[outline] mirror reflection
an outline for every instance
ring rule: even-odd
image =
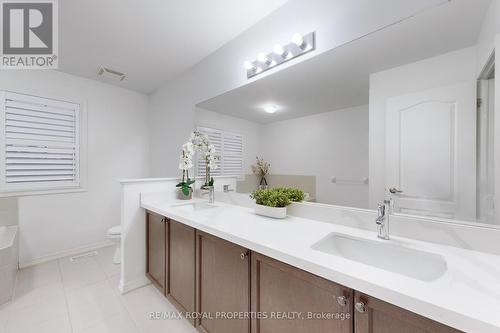
[[[451,6],[439,7],[378,31],[282,70],[272,70],[244,86],[198,104],[196,110],[196,123],[199,129],[209,134],[221,153],[221,173],[242,175],[237,187],[238,192],[249,193],[261,186],[297,186],[307,192],[309,201],[345,206],[374,209],[385,199],[393,197],[397,213],[495,224],[495,169],[495,133],[494,96],[495,79],[493,57],[483,59],[478,51],[480,26],[485,13],[480,4],[459,2]]]

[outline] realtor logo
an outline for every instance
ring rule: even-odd
[[[57,68],[57,44],[58,40],[57,31],[57,4],[55,0],[39,1],[11,1],[1,0],[2,35],[1,69],[38,69]]]

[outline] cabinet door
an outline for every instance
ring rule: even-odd
[[[146,274],[155,286],[164,294],[166,290],[166,252],[167,248],[166,244],[167,238],[167,233],[166,218],[151,212],[147,212],[146,221],[146,235],[147,257],[147,261]]]
[[[172,303],[177,307],[179,311],[184,312],[194,313],[195,309],[195,229],[170,219],[169,259],[169,291],[167,296]],[[192,316],[187,316],[187,319],[193,323]]]
[[[351,333],[353,329],[352,309],[353,303],[353,294],[352,290],[272,259],[258,254],[252,254],[252,311],[260,312],[268,317],[264,319],[254,319],[252,327],[252,333]]]
[[[358,333],[451,333],[459,333],[459,331],[434,321],[380,300],[355,291],[355,332]]]
[[[205,314],[211,314],[211,318],[201,317],[198,321],[198,330],[207,333],[250,333],[250,318],[241,318],[229,319],[216,315],[222,313],[233,313],[237,312],[246,313],[250,312],[250,267],[249,250],[213,236],[197,231],[197,312]]]

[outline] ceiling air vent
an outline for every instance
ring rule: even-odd
[[[126,75],[123,73],[105,67],[101,67],[98,72],[98,75],[102,77],[118,81],[122,81],[125,79]]]

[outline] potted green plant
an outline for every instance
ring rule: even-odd
[[[304,192],[300,189],[288,188],[275,188],[271,189],[260,189],[253,192],[250,197],[256,201],[255,212],[256,214],[274,218],[285,218],[287,214],[286,207],[292,202],[298,202],[303,200],[305,196]]]

